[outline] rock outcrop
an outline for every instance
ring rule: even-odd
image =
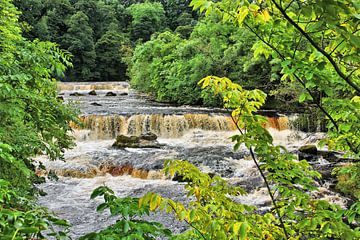
[[[153,133],[146,133],[139,136],[129,136],[121,135],[117,136],[115,143],[112,146],[115,148],[159,148],[163,146],[163,144],[158,143],[157,138],[157,136]]]
[[[117,96],[117,94],[113,92],[107,92],[105,96]]]
[[[77,92],[73,92],[75,93],[71,93],[68,95],[73,96],[84,96],[84,94]]]
[[[97,95],[96,91],[95,90],[91,90],[88,94],[93,96]]]

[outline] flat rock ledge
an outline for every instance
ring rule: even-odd
[[[160,148],[164,146],[163,144],[158,143],[157,138],[157,136],[153,133],[149,132],[149,133],[142,134],[139,136],[132,136],[120,135],[116,137],[116,141],[113,143],[112,147],[121,149],[124,148]]]

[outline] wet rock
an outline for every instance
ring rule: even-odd
[[[87,94],[95,96],[96,95],[97,95],[96,91],[94,90],[92,90]]]
[[[317,147],[314,145],[303,145],[305,146],[301,146],[299,149],[299,152],[307,154],[312,154],[316,155],[317,153]]]
[[[130,136],[120,135],[118,135],[115,142],[112,146],[115,148],[159,148],[163,146],[164,145],[159,143],[156,141],[157,135],[155,139],[153,135]],[[155,140],[150,140],[148,139],[153,139]]]
[[[75,93],[70,93],[70,96],[84,96],[84,94],[77,92],[73,92]]]
[[[57,99],[62,102],[64,101],[64,97],[62,96],[58,96]]]
[[[90,105],[95,106],[102,106],[102,105],[96,102],[92,102],[91,104],[90,102]]]
[[[123,92],[118,95],[122,96],[127,96],[129,94],[127,92]]]
[[[117,96],[117,94],[113,92],[107,92],[105,96]]]
[[[333,169],[335,166],[334,164],[328,163],[324,163],[322,164],[318,163],[316,164],[312,164],[313,169],[319,172],[322,176],[322,181],[331,181],[335,180],[335,178],[332,174]]]
[[[148,133],[141,134],[140,137],[142,139],[150,141],[154,141],[157,140],[157,135],[151,132],[146,132]]]

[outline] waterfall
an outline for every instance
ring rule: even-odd
[[[69,82],[59,82],[57,88],[59,92],[66,91],[80,91],[101,90],[108,90],[121,91],[128,90],[129,86],[130,85],[126,82],[113,82],[93,83],[89,82],[77,83],[76,84]]]
[[[77,129],[86,129],[90,130],[90,139],[110,139],[114,138],[118,135],[139,135],[146,132],[152,132],[160,137],[167,138],[177,138],[183,136],[188,131],[192,129],[198,129],[210,131],[233,131],[237,129],[230,116],[224,115],[198,114],[192,114],[179,115],[147,114],[141,114],[128,116],[116,115],[89,115],[80,117],[81,122],[83,123],[81,127],[72,124],[72,128]],[[265,126],[267,128],[272,128],[278,130],[284,130],[289,128],[289,122],[287,117],[282,116],[280,117],[267,117],[268,120]]]

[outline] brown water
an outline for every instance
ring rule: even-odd
[[[254,205],[265,211],[269,206],[270,201],[260,176],[243,146],[237,153],[232,150],[233,144],[229,137],[237,133],[233,123],[223,110],[198,107],[178,106],[156,103],[130,89],[127,83],[68,83],[59,85],[60,94],[64,97],[65,102],[72,102],[78,106],[82,113],[81,118],[83,127],[73,126],[75,130],[73,134],[76,139],[77,146],[73,149],[65,152],[65,161],[49,161],[44,157],[37,158],[50,170],[54,171],[59,177],[58,181],[50,180],[39,186],[49,194],[39,199],[40,204],[44,205],[61,217],[69,220],[73,226],[70,233],[75,238],[85,233],[98,230],[115,221],[107,213],[99,214],[95,210],[99,200],[90,200],[91,191],[100,185],[106,185],[113,189],[119,196],[140,196],[149,191],[153,191],[180,201],[186,201],[186,194],[183,183],[174,182],[164,176],[161,171],[164,161],[168,159],[185,159],[196,165],[204,171],[214,173],[230,180],[229,181],[242,186],[248,191],[248,195],[239,197],[238,201],[247,204]],[[292,150],[314,138],[310,135],[290,129],[288,117],[284,116],[268,117],[268,122],[266,126],[272,134],[275,143],[283,145]],[[150,131],[159,136],[158,141],[165,146],[158,149],[143,149],[137,148],[113,149],[111,146],[117,134],[136,135]],[[184,225],[178,222],[173,217],[160,213],[151,215],[150,219],[162,222],[167,226],[178,232],[184,230]],[[326,198],[344,205],[344,200],[335,194],[330,192],[325,188],[320,188],[318,194],[320,198]],[[105,96],[108,91],[114,92],[117,96]],[[95,90],[98,95],[89,95],[89,90]],[[82,94],[82,96],[69,96],[75,92]],[[39,171],[38,175],[46,175],[47,171]],[[94,101],[100,106],[93,106]]]

